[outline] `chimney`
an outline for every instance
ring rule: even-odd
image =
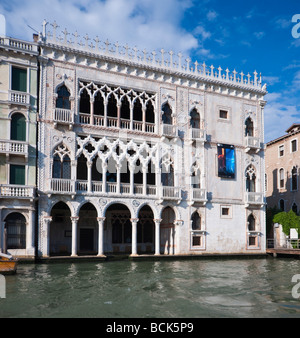
[[[0,14],[0,36],[5,37],[6,35],[6,20],[4,16],[5,15]]]

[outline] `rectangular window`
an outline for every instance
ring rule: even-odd
[[[279,184],[280,188],[284,188],[284,169],[280,169],[279,172]]]
[[[224,110],[219,110],[219,118],[224,119],[228,119],[228,111]]]
[[[291,152],[296,152],[297,150],[297,140],[292,140],[291,143]]]
[[[20,68],[16,67],[12,67],[12,80],[11,89],[16,91],[27,92],[27,69]]]
[[[21,165],[10,165],[10,184],[17,185],[25,185],[25,166]]]
[[[249,236],[249,246],[257,246],[256,240],[256,236]]]
[[[221,213],[221,218],[232,218],[232,207],[227,205],[228,206],[224,205],[222,207],[221,205],[220,215]]]
[[[197,247],[201,246],[201,236],[197,235],[193,235],[192,240],[192,245],[195,246],[199,246]]]
[[[280,145],[279,148],[279,157],[285,156],[284,155],[284,145]]]
[[[218,147],[218,177],[229,178],[235,178],[235,151],[234,146],[227,145],[223,145],[219,144]]]

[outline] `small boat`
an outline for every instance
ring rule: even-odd
[[[0,254],[0,274],[12,274],[16,273],[17,267],[17,263],[18,263],[17,259],[14,259],[13,256],[1,253]]]

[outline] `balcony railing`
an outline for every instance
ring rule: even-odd
[[[107,182],[106,185],[105,193],[103,189],[103,182],[93,181],[91,182],[90,187],[88,180],[79,180],[75,181],[70,179],[50,179],[50,191],[54,193],[69,193],[73,194],[76,193],[83,194],[90,193],[97,194],[112,194],[131,195],[130,183],[120,183],[119,192],[117,182]],[[147,195],[156,196],[157,190],[156,186],[152,185],[146,185],[145,189],[144,186],[140,184],[134,184],[133,189],[132,195]],[[166,195],[174,196],[174,193],[169,193],[166,193]],[[171,186],[166,188],[172,188]]]
[[[162,134],[163,136],[176,137],[178,136],[178,132],[177,127],[176,125],[162,124]]]
[[[68,109],[56,108],[54,111],[53,116],[53,120],[56,122],[69,124],[73,124],[74,122],[74,113],[73,111]]]
[[[28,143],[22,141],[6,140],[0,140],[0,153],[10,154],[17,155],[23,155],[28,156]]]
[[[29,199],[34,198],[35,190],[35,188],[31,186],[19,185],[0,185],[0,197],[5,198],[31,198]]]
[[[54,178],[56,179],[51,179],[50,184],[50,189],[52,192],[59,193],[75,193],[75,181],[70,179],[58,179]]]
[[[192,201],[197,202],[206,202],[207,200],[207,194],[206,189],[196,188],[192,188],[191,193],[191,197]]]
[[[250,151],[248,150],[253,149],[259,150],[261,148],[260,143],[260,139],[257,137],[247,136],[245,137],[246,141],[246,151]]]
[[[111,128],[118,128],[136,131],[138,131],[150,133],[154,133],[155,131],[155,125],[154,123],[138,121],[131,121],[127,119],[119,119],[115,117],[107,117],[106,122],[106,127]],[[104,116],[100,115],[93,115],[92,119],[90,114],[83,113],[79,113],[79,124],[91,125],[96,126],[104,127],[105,125],[105,120]]]
[[[9,90],[8,95],[8,101],[12,103],[24,105],[29,105],[30,103],[30,94],[28,93],[16,91]]]
[[[180,193],[181,191],[179,187],[163,186],[162,187],[162,198],[172,200],[177,200],[181,199]]]
[[[264,203],[264,195],[263,193],[253,192],[246,192],[245,196],[245,200],[246,204],[251,205],[263,205]]]
[[[196,128],[190,128],[189,133],[190,131],[190,139],[194,140],[205,141],[206,139],[206,134],[205,130]]]

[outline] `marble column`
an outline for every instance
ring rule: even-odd
[[[72,247],[71,256],[77,256],[77,228],[79,217],[71,217],[72,227]]]
[[[131,256],[137,256],[137,224],[139,220],[138,218],[133,218],[131,219],[132,227],[132,252]]]
[[[104,226],[105,217],[97,217],[98,225],[98,256],[104,256],[103,238],[103,234]]]
[[[46,216],[43,218],[44,222],[44,230],[42,234],[44,239],[46,240],[46,250],[43,254],[44,256],[49,257],[50,255],[50,224],[52,220],[52,217],[50,216]]]
[[[160,255],[160,224],[162,220],[163,219],[154,219],[155,225],[155,255]]]

